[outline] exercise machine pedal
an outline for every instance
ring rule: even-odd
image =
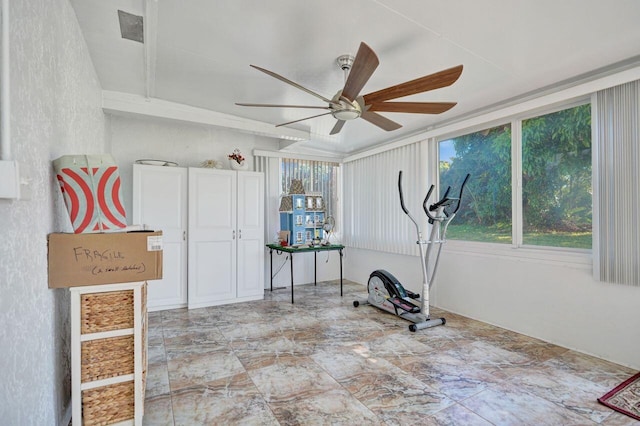
[[[408,302],[404,301],[404,300],[397,297],[393,297],[393,298],[386,299],[394,305],[394,306],[407,312],[414,313],[419,313],[420,311],[420,307]]]
[[[419,293],[415,293],[405,289],[405,290],[407,297],[411,298],[412,299],[418,299],[420,298],[420,294]]]

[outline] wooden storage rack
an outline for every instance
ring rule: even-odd
[[[74,287],[70,288],[71,296],[71,360],[72,392],[72,415],[73,425],[142,425],[147,356],[147,331],[146,282],[129,283]]]

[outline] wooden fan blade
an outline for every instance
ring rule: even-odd
[[[331,100],[326,98],[321,95],[314,92],[276,73],[260,67],[253,65],[249,65],[252,67],[288,84],[314,96],[330,104],[334,103]]]
[[[340,132],[346,121],[342,120],[338,120],[330,132],[330,135],[338,134]]]
[[[317,109],[323,109],[328,110],[331,108],[324,106],[316,106],[294,105],[289,105],[271,104],[267,104],[245,103],[236,103],[234,104],[239,106],[256,107],[273,107],[290,108],[294,108]]]
[[[376,54],[368,45],[363,42],[361,42],[360,46],[348,75],[348,78],[342,91],[342,95],[351,101],[355,100],[359,93],[367,82],[379,64],[379,60]]]
[[[393,121],[381,115],[374,112],[366,111],[362,111],[361,118],[387,131],[391,131],[396,130],[402,127],[400,124]]]
[[[457,104],[454,102],[381,102],[372,104],[369,106],[368,111],[409,113],[430,114],[439,114],[449,110]]]
[[[329,112],[325,113],[300,119],[284,123],[278,124],[274,127],[279,127],[295,123],[306,120],[314,118],[319,117],[330,114],[333,112]]]
[[[386,88],[369,94],[364,96],[364,101],[366,105],[383,102],[391,99],[395,99],[452,85],[460,76],[463,69],[463,64],[455,67],[397,85]]]

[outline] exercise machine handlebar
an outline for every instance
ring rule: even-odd
[[[431,196],[434,189],[435,189],[435,185],[431,185],[423,202],[423,209],[429,219],[429,223],[432,223],[437,219],[431,215],[430,211],[436,211],[439,207],[444,205],[445,209],[442,209],[447,218],[458,211],[460,207],[463,192],[466,184],[470,177],[470,174],[467,174],[461,186],[458,198],[450,198],[448,197],[451,187],[449,186],[440,200],[428,207],[428,201]],[[405,205],[403,196],[402,183],[402,176],[403,172],[399,171],[398,185],[401,208],[409,217],[413,219]],[[451,213],[447,212],[445,208],[454,202],[457,202],[455,208]]]
[[[402,176],[403,172],[399,170],[398,184],[399,194],[401,207],[403,211],[407,214],[409,214],[409,213],[404,203],[402,185]],[[429,194],[432,191],[430,190]]]
[[[461,186],[459,195],[457,199],[457,203],[455,208],[453,212],[449,213],[445,212],[446,215],[448,216],[452,214],[455,214],[459,210],[462,198],[463,191],[466,184],[470,177],[470,174],[467,174]]]
[[[435,211],[439,205],[446,203],[449,200],[448,195],[452,187],[448,187],[443,196],[441,200],[435,203],[429,207],[427,207],[428,201],[432,192],[436,185],[431,185],[431,186],[423,202],[423,209],[429,219],[429,223],[433,224],[436,218],[429,213],[431,211]]]
[[[416,228],[416,233],[417,231],[419,242],[421,239],[421,235],[420,228],[418,223],[415,219],[410,213],[406,207],[404,203],[403,193],[402,186],[402,171],[399,171],[398,186],[400,199],[401,207],[404,212],[409,218],[413,223]]]

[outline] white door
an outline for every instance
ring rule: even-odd
[[[133,167],[133,224],[146,226],[146,229],[163,230],[163,279],[150,281],[148,285],[148,309],[153,310],[177,308],[186,306],[187,300],[187,244],[186,240],[187,224],[187,168],[140,165],[136,164]]]
[[[226,303],[236,298],[236,203],[237,171],[196,168],[189,168],[189,260],[188,305],[189,309]]]
[[[265,251],[264,242],[264,174],[255,172],[238,172],[238,186],[237,197],[238,207],[237,216],[238,220],[237,227],[238,236],[237,243],[237,298],[248,298],[263,297],[264,289],[264,255]]]

